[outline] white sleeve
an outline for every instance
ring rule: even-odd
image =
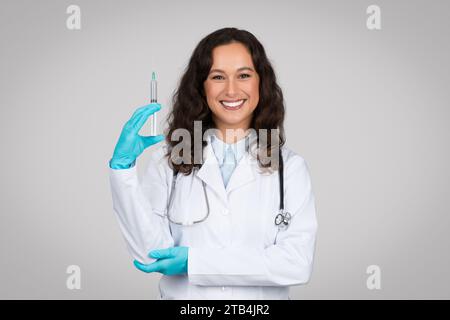
[[[150,161],[141,181],[139,181],[136,166],[126,169],[122,169],[116,170],[109,167],[113,207],[117,217],[120,229],[127,245],[128,250],[133,258],[142,263],[148,264],[155,261],[155,259],[149,258],[148,254],[151,250],[172,247],[174,242],[170,232],[168,221],[164,215],[167,202],[168,185],[166,168],[163,163],[164,159],[157,156],[161,154],[162,150],[157,150],[154,156],[150,157]]]
[[[303,158],[296,155],[285,169],[285,208],[292,216],[288,229],[279,231],[276,243],[264,249],[245,247],[227,247],[219,249],[207,248],[189,248],[188,271],[189,280],[192,284],[210,286],[289,286],[303,284],[309,281],[312,271],[317,225],[315,210],[315,202],[308,168]]]

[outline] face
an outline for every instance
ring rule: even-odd
[[[204,84],[205,93],[208,105],[212,113],[213,120],[217,128],[222,131],[226,129],[241,129],[245,130],[249,128],[253,113],[259,101],[259,76],[255,70],[251,56],[246,47],[240,43],[232,43],[214,48],[212,53],[213,63],[209,74]]]

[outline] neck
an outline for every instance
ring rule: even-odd
[[[248,133],[247,130],[248,128],[245,129],[241,128],[234,129],[232,128],[218,128],[217,137],[223,141],[228,144],[232,144],[246,137]]]
[[[241,123],[234,125],[223,124],[221,123],[215,122],[216,128],[217,130],[218,128],[218,135],[217,133],[218,138],[225,142],[226,143],[230,144],[235,143],[240,140],[247,136],[248,132],[247,131],[250,127],[250,121],[245,121],[245,123]]]

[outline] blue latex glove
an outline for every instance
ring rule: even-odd
[[[142,271],[147,273],[154,272],[158,272],[167,275],[187,274],[188,256],[188,247],[178,246],[180,247],[172,247],[165,249],[153,250],[147,255],[151,258],[159,259],[151,264],[142,264],[136,260],[134,260],[134,264],[136,268]]]
[[[163,140],[164,140],[164,135],[152,136],[140,136],[138,133],[150,115],[160,110],[162,106],[158,103],[154,103],[138,108],[124,126],[114,151],[113,156],[109,163],[110,167],[113,169],[125,169],[133,166],[137,158],[146,148]]]

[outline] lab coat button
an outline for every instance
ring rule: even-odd
[[[222,212],[223,215],[228,215],[229,214],[229,210],[227,209],[223,209]]]

